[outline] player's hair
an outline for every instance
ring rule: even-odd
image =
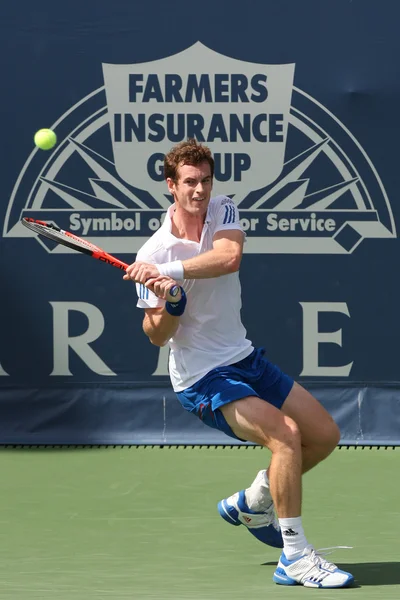
[[[170,178],[175,182],[177,181],[179,165],[187,165],[196,166],[204,162],[208,162],[211,170],[211,178],[214,174],[214,160],[211,151],[208,147],[198,143],[194,138],[190,138],[186,141],[181,142],[176,145],[165,155],[164,162],[164,175],[165,179]]]

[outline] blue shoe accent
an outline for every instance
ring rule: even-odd
[[[238,518],[239,514],[233,504],[228,504],[227,499],[224,499],[218,503],[218,510],[221,517],[226,521],[232,525],[237,526],[242,525]]]
[[[261,542],[270,546],[278,548],[283,548],[283,540],[280,530],[276,529],[273,524],[275,518],[272,505],[268,511],[262,512],[257,512],[250,510],[246,502],[244,489],[237,494],[218,503],[218,510],[221,517],[227,522],[234,526],[245,525],[249,532]]]
[[[307,587],[331,589],[336,588],[349,587],[354,581],[353,575],[338,568],[335,564],[326,562],[321,555],[318,555],[318,551],[314,551],[312,547],[308,547],[300,558],[293,560],[288,560],[283,551],[273,576],[273,581],[278,584],[287,586],[300,585]]]
[[[297,585],[297,582],[286,574],[285,570],[278,566],[274,573],[273,577],[273,581],[278,584],[291,586],[293,585]]]

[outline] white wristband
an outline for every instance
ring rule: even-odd
[[[184,281],[184,270],[182,262],[183,261],[177,260],[171,262],[160,264],[156,264],[156,268],[157,267],[161,275],[167,276],[176,281]]]

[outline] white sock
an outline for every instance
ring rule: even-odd
[[[260,470],[250,487],[245,490],[245,494],[247,505],[253,511],[258,512],[262,512],[270,506],[272,502],[269,486],[269,482],[266,470]]]
[[[284,545],[284,553],[289,560],[294,560],[298,558],[303,554],[305,549],[308,545],[303,529],[301,516],[294,518],[289,518],[279,519]]]

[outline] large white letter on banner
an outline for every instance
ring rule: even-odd
[[[9,375],[2,367],[0,363],[0,365],[0,376],[7,376]]]
[[[160,348],[156,370],[151,374],[154,376],[167,376],[169,373],[168,369],[169,349],[169,345],[164,346]]]
[[[73,349],[85,364],[96,374],[108,376],[116,375],[104,362],[90,346],[89,344],[98,339],[103,332],[104,328],[104,318],[102,312],[95,306],[89,303],[83,302],[50,302],[53,309],[53,321],[54,367],[51,376],[69,375],[73,375],[69,368],[69,348]],[[85,333],[72,337],[69,336],[69,311],[78,311],[84,314],[88,320],[88,327]]]
[[[333,367],[318,365],[318,346],[322,343],[333,343],[342,346],[342,330],[340,329],[334,332],[327,332],[323,333],[318,331],[318,314],[321,312],[338,312],[350,317],[346,302],[299,302],[303,310],[303,369],[300,376],[329,376],[333,377],[348,376],[350,372],[353,362],[346,365]]]

